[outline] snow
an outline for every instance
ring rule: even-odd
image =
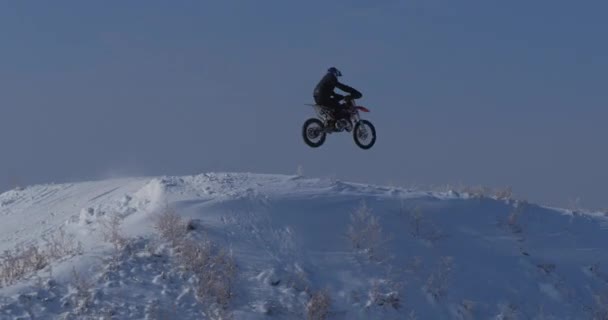
[[[0,319],[155,319],[164,318],[189,319],[220,318],[229,314],[236,319],[303,319],[312,294],[326,290],[331,300],[328,319],[541,319],[589,319],[608,311],[608,219],[603,213],[575,212],[512,200],[502,200],[454,192],[426,192],[297,176],[239,173],[208,173],[193,176],[128,178],[68,184],[34,186],[0,194],[0,251],[13,250],[23,245],[44,243],[62,230],[83,247],[80,252],[54,259],[40,270],[29,272],[13,283],[0,283]],[[192,230],[184,231],[191,240],[202,241],[207,238],[230,253],[238,266],[227,313],[198,299],[193,274],[182,266],[175,250],[154,227],[159,214],[171,209],[191,224]],[[351,229],[365,235],[359,248],[353,248],[349,229],[354,213],[362,209],[377,223]],[[116,248],[107,239],[107,225],[112,220],[120,222],[120,235],[129,240],[126,246]]]

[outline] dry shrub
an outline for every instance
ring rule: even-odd
[[[475,187],[465,187],[462,191],[465,193],[469,194],[473,197],[478,198],[494,198],[500,200],[511,200],[513,196],[512,189],[511,187],[493,188],[482,186],[477,186]]]
[[[519,234],[523,233],[524,230],[520,222],[520,218],[524,213],[527,207],[527,203],[525,202],[521,202],[519,203],[518,203],[516,208],[508,215],[507,220],[507,225],[511,232],[515,234]]]
[[[594,305],[591,306],[590,309],[593,320],[608,320],[608,292],[606,291],[593,295]]]
[[[236,275],[236,264],[232,255],[207,238],[200,240],[194,240],[187,237],[188,224],[174,210],[164,210],[157,219],[155,226],[164,240],[169,242],[177,254],[179,262],[183,268],[193,273],[196,279],[195,287],[198,299],[207,305],[216,306],[221,310],[225,310],[233,296],[233,282]],[[223,314],[222,318],[229,315]]]
[[[390,307],[394,309],[399,309],[401,306],[400,290],[402,286],[401,283],[390,281],[383,280],[381,281],[374,281],[371,289],[368,293],[369,298],[366,306],[369,307],[373,306],[384,307]]]
[[[102,220],[101,221],[102,230],[101,231],[105,241],[111,243],[114,247],[114,249],[118,250],[125,247],[129,240],[122,234],[121,226],[122,220],[118,215],[113,215],[111,218]]]
[[[75,255],[79,255],[83,253],[82,242],[76,241],[74,236],[67,234],[63,228],[61,228],[56,232],[48,236],[43,236],[43,240],[45,243],[45,251],[51,260],[60,259],[67,256]]]
[[[43,269],[49,265],[52,261],[61,259],[67,256],[82,254],[83,251],[81,243],[76,241],[73,236],[68,236],[63,229],[59,229],[59,231],[47,237],[42,237],[45,244],[42,248],[38,243],[26,245],[17,245],[14,249],[5,250],[0,257],[0,287],[11,285],[30,274]]]
[[[346,234],[354,250],[366,252],[371,260],[378,259],[379,250],[386,240],[384,237],[379,218],[372,213],[371,209],[368,208],[364,202],[351,215],[351,222],[348,227],[347,234]]]
[[[506,187],[504,188],[494,189],[493,193],[495,198],[499,200],[509,200],[513,199],[513,195],[512,188],[510,187]]]
[[[410,234],[415,238],[427,241],[432,244],[434,244],[445,237],[445,235],[438,226],[434,224],[432,220],[426,217],[420,207],[417,207],[412,210],[409,213]],[[406,210],[402,208],[401,211],[403,212]]]
[[[314,292],[311,296],[309,301],[306,306],[307,318],[309,320],[324,320],[328,318],[330,311],[332,301],[328,291],[326,290],[322,290],[320,291]]]
[[[173,245],[178,245],[180,241],[184,238],[187,230],[187,225],[181,217],[173,209],[166,208],[156,219],[155,227],[160,234],[162,238],[168,241]]]
[[[5,250],[0,258],[0,286],[7,286],[13,284],[18,280],[33,272],[43,269],[47,265],[48,261],[47,256],[41,251],[37,245],[32,244],[27,246],[18,246],[12,250]]]
[[[196,267],[195,274],[198,280],[197,289],[197,295],[200,300],[210,302],[219,305],[224,309],[227,308],[230,301],[234,294],[232,290],[234,278],[236,274],[236,265],[232,256],[222,249],[214,253],[213,250],[206,261],[191,261],[197,266],[191,265],[191,267]]]
[[[499,313],[496,317],[496,319],[509,320],[516,320],[520,318],[519,315],[520,313],[518,309],[517,305],[516,305],[512,303],[505,303],[503,304],[499,304]]]
[[[88,309],[91,305],[93,301],[93,296],[91,291],[94,284],[92,280],[87,278],[81,274],[73,267],[72,269],[71,276],[72,276],[70,285],[75,292],[70,298],[71,302],[75,309],[78,314],[86,313]]]
[[[451,275],[453,267],[453,257],[443,257],[440,262],[438,268],[434,272],[430,274],[425,285],[425,291],[435,300],[439,300],[447,295],[448,290],[450,283]]]

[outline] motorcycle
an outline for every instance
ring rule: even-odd
[[[376,129],[370,121],[361,119],[360,112],[367,113],[371,111],[363,106],[357,106],[354,99],[347,99],[344,107],[346,116],[334,121],[334,113],[332,109],[316,104],[306,104],[312,106],[315,110],[318,116],[317,118],[311,118],[305,121],[302,128],[302,135],[305,143],[309,146],[315,148],[320,147],[325,141],[327,135],[340,132],[352,132],[355,144],[362,149],[368,150],[375,144],[376,138]]]

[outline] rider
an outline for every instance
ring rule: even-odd
[[[337,119],[345,118],[349,115],[346,111],[346,105],[342,102],[343,100],[358,99],[362,97],[361,93],[355,89],[339,82],[337,78],[342,76],[342,74],[336,67],[330,67],[324,77],[319,82],[315,88],[313,96],[316,104],[330,108],[334,111],[334,118]],[[347,97],[334,92],[335,87],[347,93]]]

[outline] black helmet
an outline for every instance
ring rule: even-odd
[[[327,72],[332,74],[337,77],[341,77],[342,75],[342,74],[338,69],[334,67],[330,67],[327,71]]]

